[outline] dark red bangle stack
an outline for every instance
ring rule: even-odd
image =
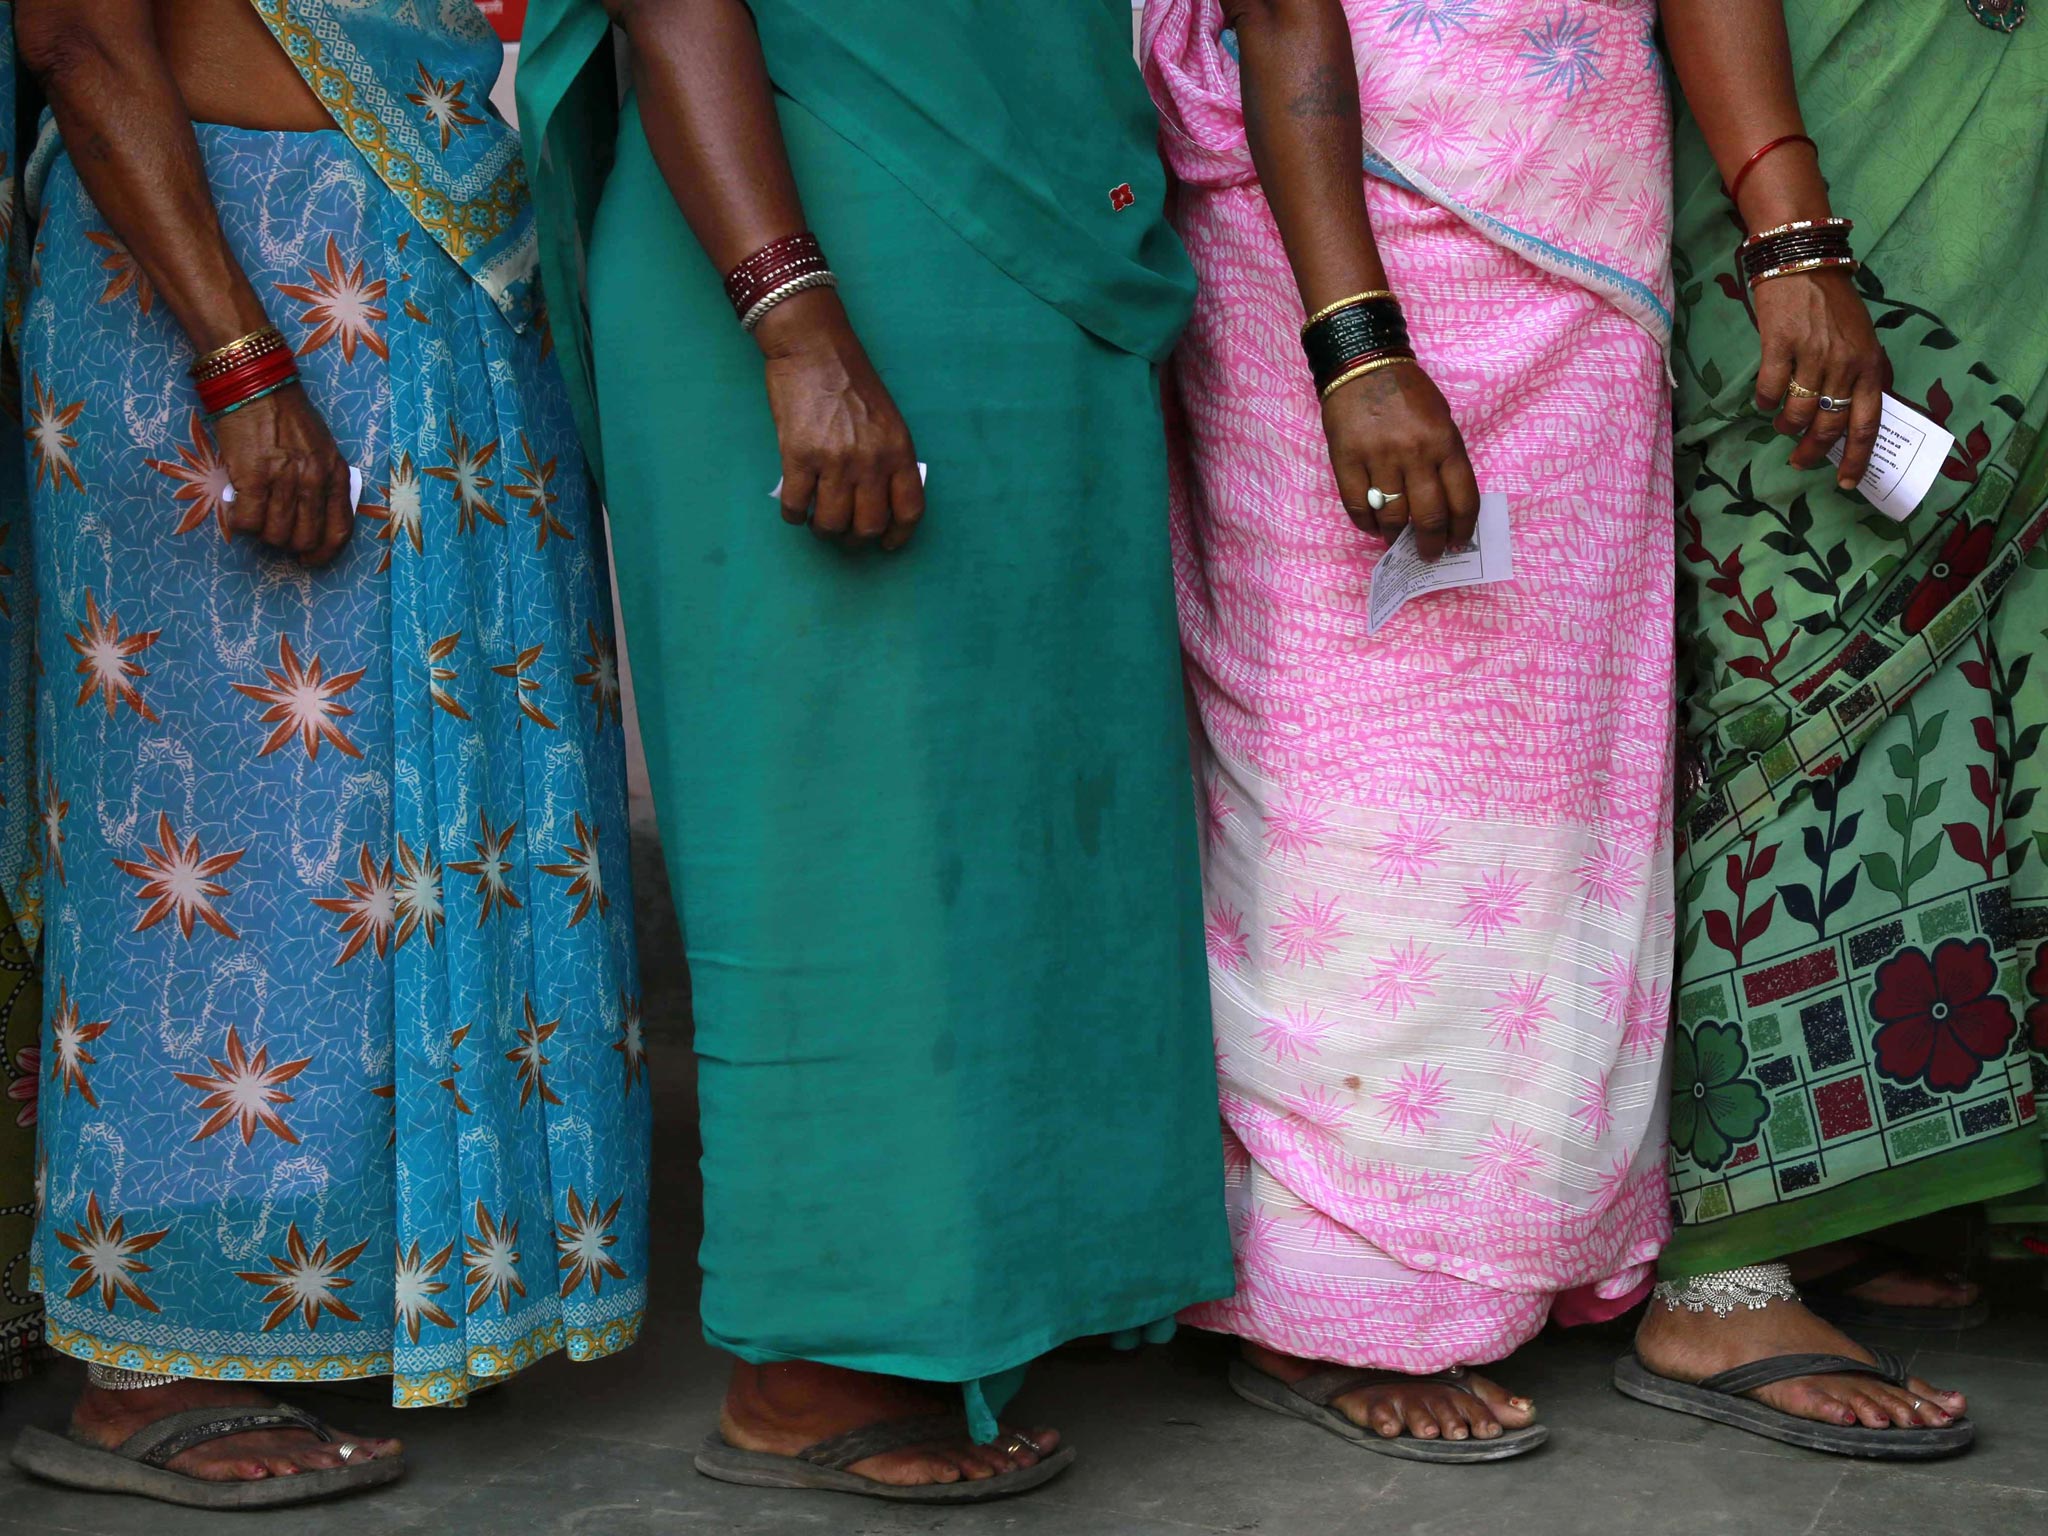
[[[1788,223],[1750,236],[1740,248],[1739,259],[1746,282],[1750,285],[1776,277],[1831,267],[1854,269],[1857,264],[1849,239],[1854,222],[1841,217]]]
[[[296,359],[288,341],[275,327],[267,327],[202,357],[191,370],[203,415],[209,423],[298,380]]]
[[[737,316],[745,323],[761,303],[791,283],[829,273],[829,267],[817,237],[807,231],[771,242],[745,259],[724,278],[724,288]]]

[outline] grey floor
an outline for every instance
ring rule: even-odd
[[[1579,1336],[1538,1340],[1505,1369],[1517,1388],[1536,1397],[1555,1434],[1550,1446],[1516,1464],[1460,1469],[1419,1467],[1369,1455],[1240,1403],[1223,1388],[1216,1342],[1192,1336],[1138,1356],[1068,1354],[1037,1367],[1019,1409],[1026,1421],[1058,1422],[1083,1455],[1063,1480],[1019,1502],[943,1514],[816,1494],[762,1493],[711,1483],[690,1470],[689,1452],[714,1421],[723,1368],[693,1327],[698,1205],[685,989],[650,825],[638,840],[648,1022],[658,1079],[656,1307],[644,1342],[621,1358],[585,1367],[554,1359],[463,1411],[402,1413],[337,1395],[307,1392],[301,1400],[350,1429],[406,1436],[415,1468],[401,1485],[353,1502],[273,1515],[217,1516],[48,1488],[0,1470],[0,1533],[217,1536],[224,1521],[239,1536],[488,1531],[553,1536],[731,1533],[1043,1533],[1047,1536],[1174,1536],[1177,1532],[1506,1534],[1540,1536],[1587,1532],[1855,1536],[1894,1531],[2014,1533],[2048,1528],[2048,1299],[2017,1291],[1990,1327],[1947,1344],[1894,1338],[1927,1377],[1968,1390],[1983,1428],[1977,1449],[1961,1460],[1905,1469],[1844,1464],[1633,1404],[1614,1395],[1604,1381],[1621,1339]],[[0,1406],[0,1444],[25,1422],[60,1424],[76,1377],[67,1365],[7,1394]]]

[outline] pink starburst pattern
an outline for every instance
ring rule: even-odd
[[[1448,840],[1441,834],[1441,823],[1437,820],[1402,817],[1394,831],[1381,835],[1373,849],[1375,868],[1398,884],[1420,881],[1424,875],[1435,869],[1448,849]]]
[[[1634,860],[1603,842],[1587,855],[1574,870],[1581,896],[1593,905],[1613,911],[1620,911],[1639,886],[1641,878]]]
[[[1469,149],[1474,132],[1470,109],[1454,92],[1431,93],[1419,102],[1411,103],[1396,121],[1397,129],[1411,136],[1423,157],[1438,168],[1451,164]]]
[[[1495,941],[1520,920],[1525,896],[1530,884],[1529,880],[1513,874],[1504,867],[1495,873],[1484,875],[1478,884],[1464,886],[1457,923],[1472,939]]]
[[[1595,1185],[1595,1210],[1604,1210],[1612,1207],[1626,1191],[1634,1173],[1629,1154],[1619,1153]],[[1661,1168],[1664,1161],[1664,1154],[1660,1147],[1655,1160]]]
[[[1598,158],[1590,151],[1582,151],[1578,157],[1553,183],[1559,207],[1572,222],[1583,225],[1607,207],[1614,199],[1617,189],[1617,174],[1611,162]]]
[[[205,428],[203,416],[195,409],[190,416],[188,428],[189,444],[174,444],[178,457],[176,462],[148,459],[144,464],[177,483],[174,499],[184,505],[172,533],[182,535],[213,519],[223,539],[231,538],[224,495],[230,484],[229,474]]]
[[[1266,1017],[1254,1036],[1255,1041],[1271,1054],[1276,1063],[1293,1062],[1319,1055],[1324,1038],[1335,1026],[1325,1011],[1304,1005],[1293,1005],[1282,1010],[1279,1014]]]
[[[1671,1019],[1670,990],[1668,982],[1660,982],[1648,987],[1635,986],[1631,990],[1628,1016],[1621,1043],[1625,1055],[1632,1058],[1640,1054],[1654,1056],[1667,1037]]]
[[[1241,1140],[1225,1126],[1222,1135],[1223,1164],[1226,1177],[1245,1173],[1251,1165],[1250,1155]]]
[[[1392,1083],[1377,1096],[1379,1111],[1388,1129],[1403,1135],[1422,1136],[1431,1130],[1451,1096],[1443,1069],[1430,1063],[1422,1066],[1404,1065]]]
[[[1313,1130],[1330,1135],[1341,1135],[1349,1128],[1351,1109],[1333,1090],[1325,1086],[1303,1084],[1296,1093],[1284,1097],[1282,1102],[1291,1117]]]
[[[1295,897],[1280,913],[1273,925],[1271,935],[1276,954],[1284,963],[1307,966],[1322,966],[1346,934],[1339,915],[1335,897]]]
[[[1669,215],[1665,199],[1658,190],[1642,186],[1630,198],[1621,215],[1620,228],[1625,243],[1642,248],[1654,248],[1662,245],[1669,220]]]
[[[1571,1114],[1586,1130],[1590,1138],[1597,1140],[1607,1134],[1613,1123],[1613,1116],[1609,1101],[1609,1082],[1607,1076],[1585,1082]]]
[[[1278,806],[1266,812],[1264,817],[1267,848],[1274,856],[1299,857],[1317,846],[1328,831],[1329,816],[1327,810],[1315,800],[1297,791],[1289,790]]]
[[[1211,963],[1232,971],[1240,969],[1249,959],[1248,939],[1242,915],[1228,904],[1219,904],[1205,920],[1205,943]]]
[[[1234,1213],[1232,1220],[1234,1247],[1241,1262],[1253,1256],[1268,1253],[1276,1244],[1282,1224],[1257,1203],[1248,1203]]]
[[[229,891],[213,877],[234,868],[247,850],[236,850],[212,856],[203,855],[197,834],[181,845],[166,813],[160,812],[157,847],[142,847],[142,860],[112,859],[116,868],[142,883],[135,896],[149,904],[134,931],[145,931],[174,914],[184,938],[191,939],[195,921],[201,921],[226,938],[238,940],[239,936],[212,904]]]
[[[1496,1044],[1504,1049],[1523,1050],[1540,1037],[1543,1026],[1556,1020],[1550,996],[1542,976],[1533,974],[1510,976],[1508,986],[1496,993],[1497,1002],[1489,1011],[1490,1029]]]
[[[1499,134],[1488,141],[1482,152],[1482,158],[1493,184],[1505,191],[1519,191],[1532,181],[1546,177],[1554,168],[1553,154],[1544,124],[1515,122],[1507,125]]]
[[[278,668],[263,667],[269,686],[241,683],[231,684],[235,691],[267,707],[258,717],[258,722],[275,726],[257,755],[266,757],[297,737],[309,760],[316,760],[323,741],[344,755],[360,759],[362,750],[346,737],[337,721],[353,715],[354,710],[339,700],[366,675],[361,668],[326,676],[323,662],[316,654],[308,665],[299,660],[288,637],[280,637]]]
[[[116,704],[124,704],[145,720],[156,721],[158,716],[140,694],[135,684],[149,673],[136,658],[159,640],[160,630],[139,631],[123,636],[120,618],[110,612],[103,617],[92,590],[85,590],[86,616],[77,634],[66,634],[66,642],[80,658],[74,670],[84,679],[74,707],[83,707],[96,693],[101,697],[109,717],[116,713]]]
[[[345,361],[353,362],[358,345],[381,360],[388,359],[387,344],[376,328],[388,315],[377,301],[384,297],[388,288],[385,279],[367,279],[365,261],[359,258],[351,269],[342,257],[336,237],[330,233],[325,247],[326,269],[307,267],[307,284],[274,284],[280,293],[308,306],[300,321],[314,328],[298,350],[299,357],[308,355],[336,341]]]
[[[1415,939],[1404,940],[1390,955],[1373,959],[1373,975],[1368,979],[1365,995],[1368,1000],[1381,1005],[1397,1016],[1434,995],[1436,974],[1442,958]]]
[[[1200,807],[1200,819],[1205,849],[1212,851],[1224,836],[1229,823],[1237,813],[1227,797],[1220,775],[1212,774],[1204,782]]]
[[[1609,1024],[1618,1028],[1624,1024],[1629,1014],[1631,1001],[1637,987],[1634,966],[1630,958],[1617,954],[1609,956],[1600,963],[1598,974],[1592,984],[1600,999],[1604,1017]]]
[[[1519,1127],[1494,1124],[1467,1159],[1483,1182],[1517,1188],[1524,1184],[1541,1163],[1541,1154],[1533,1134]]]

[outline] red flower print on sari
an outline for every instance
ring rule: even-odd
[[[1870,1009],[1881,1025],[1871,1041],[1879,1074],[1899,1083],[1920,1083],[1937,1092],[1958,1093],[1977,1081],[1985,1064],[2004,1057],[2018,1026],[2009,1002],[1994,991],[1999,971],[1987,939],[1945,939],[1930,956],[1918,949],[1905,949],[1878,968]]]
[[[377,332],[376,325],[388,316],[378,302],[387,292],[386,280],[366,278],[365,262],[359,258],[351,269],[346,262],[332,233],[326,238],[326,268],[307,267],[307,284],[275,283],[277,291],[308,306],[300,321],[314,328],[296,355],[307,356],[331,342],[338,342],[344,360],[352,362],[359,345],[380,359],[388,359],[387,344]]]
[[[1947,538],[1937,560],[1910,597],[1900,622],[1904,634],[1919,634],[1984,570],[1990,559],[1995,531],[1991,521],[1976,523],[1960,522]]]
[[[134,930],[144,932],[175,913],[183,937],[191,939],[195,921],[202,921],[227,939],[240,937],[214,907],[213,901],[228,894],[227,888],[213,878],[237,865],[246,849],[205,857],[196,834],[181,845],[167,814],[159,812],[158,847],[142,847],[142,861],[113,859],[114,866],[142,883],[135,895],[150,904]]]
[[[2048,1054],[2048,942],[2044,942],[2037,952],[2034,963],[2026,979],[2026,985],[2031,1000],[2026,1013],[2032,1047],[2037,1052]]]

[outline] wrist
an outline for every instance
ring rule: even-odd
[[[1740,189],[1739,212],[1747,229],[1753,233],[1796,221],[1822,220],[1833,216],[1827,186],[1812,155],[1795,146],[1789,146],[1761,164]]]
[[[827,287],[796,294],[776,304],[761,318],[751,335],[765,358],[773,359],[795,355],[851,331],[850,322],[835,290]]]

